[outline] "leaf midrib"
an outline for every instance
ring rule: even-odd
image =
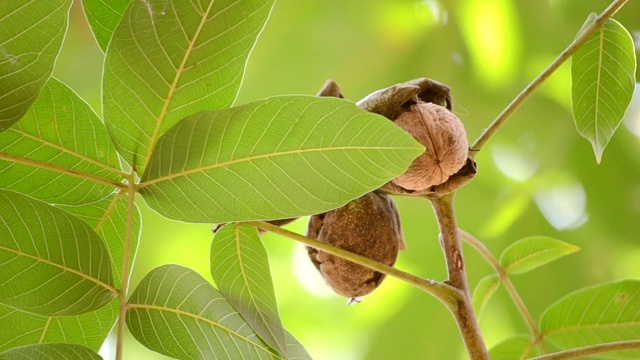
[[[0,245],[0,250],[8,251],[19,256],[22,256],[34,260],[38,262],[42,262],[49,265],[60,269],[64,271],[72,273],[86,280],[88,280],[108,290],[114,294],[118,296],[119,291],[114,287],[96,278],[92,277],[77,270],[55,262],[36,256],[3,246]]]
[[[210,13],[215,1],[216,0],[211,0],[208,7],[205,12],[202,13],[201,20],[192,39],[190,40],[180,65],[176,71],[173,81],[169,87],[169,91],[164,101],[164,103],[160,113],[157,118],[156,126],[150,140],[143,164],[141,173],[144,173],[152,155],[158,139],[160,135],[160,130],[167,115],[169,106],[173,97],[182,74],[184,73],[186,64],[191,54]]]
[[[184,171],[179,172],[149,180],[143,181],[138,185],[138,189],[140,189],[163,181],[167,181],[176,178],[189,175],[244,162],[250,162],[256,160],[270,158],[278,156],[319,152],[354,150],[415,150],[418,148],[412,147],[378,147],[356,146],[343,146],[339,147],[321,148],[291,150],[245,157],[205,166],[198,167]]]
[[[627,322],[612,323],[600,324],[577,324],[568,326],[564,326],[545,331],[543,333],[547,335],[564,331],[566,332],[571,331],[575,331],[596,329],[604,329],[620,327],[639,326],[640,328],[640,321],[629,321]]]
[[[538,257],[548,253],[559,252],[559,256],[566,255],[570,254],[579,250],[579,247],[571,246],[565,246],[567,247],[562,247],[546,248],[529,254],[529,255],[522,257],[515,261],[510,264],[505,270],[509,272],[516,268],[521,264],[529,260],[530,259]],[[533,267],[534,269],[545,264],[538,264]],[[550,261],[555,260],[554,258]]]
[[[241,250],[242,245],[241,240],[241,235],[240,224],[235,224],[234,233],[235,234],[236,250],[238,261],[241,271],[242,276],[247,287],[251,303],[252,303],[262,321],[266,326],[267,330],[272,337],[278,347],[282,346],[278,341],[276,334],[274,334],[270,325],[269,319],[265,318],[265,315],[254,296],[254,292],[250,283],[249,278],[245,270],[243,259],[243,254]],[[280,349],[280,351],[284,351],[286,349]]]
[[[121,178],[126,176],[125,173],[109,165],[97,160],[88,157],[75,151],[73,151],[58,144],[48,141],[19,129],[13,127],[8,130],[13,132],[25,138],[27,138],[37,142],[46,147],[47,146],[66,154],[74,157],[82,161],[85,161],[93,165],[95,165],[121,177]],[[114,180],[122,180],[119,178],[117,179],[111,179]]]
[[[130,310],[132,309],[153,310],[161,312],[166,312],[189,317],[197,321],[201,321],[206,323],[214,327],[218,328],[251,344],[255,347],[262,350],[271,355],[277,355],[272,352],[266,347],[262,346],[246,337],[229,328],[224,326],[218,322],[214,320],[209,319],[202,316],[181,310],[177,309],[170,308],[162,306],[149,304],[127,304],[127,308]]]

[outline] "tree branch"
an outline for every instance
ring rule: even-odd
[[[456,221],[453,202],[454,198],[454,192],[440,198],[431,200],[438,222],[440,229],[440,239],[447,265],[449,278],[448,282],[454,287],[461,291],[463,295],[459,300],[457,310],[453,313],[457,322],[469,355],[472,360],[481,359],[489,359],[487,351],[473,308],[467,280],[465,267],[463,257],[461,240]]]
[[[474,159],[475,156],[498,130],[511,116],[537,89],[548,78],[569,58],[586,42],[590,39],[592,35],[602,27],[604,23],[616,13],[628,0],[615,0],[583,31],[574,40],[559,56],[512,101],[482,133],[474,143],[470,147],[469,156]]]
[[[334,246],[313,239],[262,221],[253,221],[245,223],[261,229],[295,240],[304,244],[337,256],[344,258],[382,273],[396,278],[412,285],[432,295],[441,301],[453,312],[452,306],[456,305],[462,297],[462,293],[458,290],[447,284],[421,278],[414,275],[368,258]]]

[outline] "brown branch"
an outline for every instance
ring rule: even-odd
[[[463,296],[458,302],[457,311],[453,312],[467,349],[469,355],[472,360],[481,359],[489,359],[487,351],[473,308],[467,280],[462,250],[462,244],[458,227],[456,221],[453,202],[454,198],[454,192],[438,199],[432,199],[432,204],[435,211],[440,229],[440,239],[447,265],[449,279],[448,283],[462,292]]]

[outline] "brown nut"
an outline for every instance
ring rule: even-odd
[[[442,184],[465,165],[468,155],[468,142],[463,124],[454,114],[444,107],[431,103],[420,103],[410,106],[406,111],[400,113],[398,117],[393,121],[426,147],[426,152],[416,158],[404,174],[391,181],[392,184],[411,191],[424,191],[435,185]]]
[[[308,228],[307,236],[391,266],[395,264],[399,250],[406,247],[403,236],[397,209],[391,198],[387,195],[375,193],[369,193],[339,208],[325,213],[311,216]],[[361,297],[368,294],[380,285],[386,275],[339,257],[311,247],[307,247],[310,259],[328,284],[333,290],[342,295],[350,298],[349,303],[359,302]]]

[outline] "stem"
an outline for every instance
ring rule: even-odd
[[[463,295],[458,301],[457,311],[453,312],[467,349],[469,355],[472,360],[479,359],[489,359],[485,343],[484,343],[473,308],[466,275],[463,257],[461,240],[455,217],[454,206],[454,192],[437,199],[432,199],[432,204],[434,208],[440,229],[440,238],[447,265],[449,278],[448,282],[454,287],[461,291]]]
[[[628,341],[622,341],[586,346],[544,355],[532,358],[529,360],[561,360],[576,359],[592,355],[624,350],[635,350],[640,349],[640,340],[630,340]]]
[[[132,171],[128,176],[128,183],[127,192],[128,198],[127,223],[124,247],[123,261],[121,279],[121,289],[119,293],[119,313],[117,327],[116,360],[123,360],[124,335],[126,328],[127,295],[129,284],[131,261],[130,263],[131,248],[133,233],[133,224],[135,209],[135,199],[136,187],[134,181],[135,175]]]
[[[450,310],[455,309],[455,305],[459,302],[462,297],[461,292],[447,284],[421,278],[414,275],[368,258],[351,252],[316,240],[284,229],[266,222],[257,221],[247,222],[247,224],[295,240],[304,244],[326,252],[349,260],[353,262],[370,268],[379,272],[396,278],[414,286],[432,295],[445,304]]]
[[[585,43],[590,39],[592,35],[602,27],[606,21],[614,15],[628,0],[615,0],[585,29],[581,32],[569,46],[536,78],[520,93],[516,97],[481,134],[475,142],[471,145],[469,155],[473,158],[497,131],[534,92],[548,78],[570,57]]]
[[[122,183],[88,173],[81,172],[74,169],[35,160],[2,152],[0,152],[0,160],[6,160],[21,164],[28,165],[38,168],[48,170],[92,181],[109,186],[115,187],[121,189],[122,189],[126,186]]]
[[[483,243],[470,234],[462,230],[459,230],[462,239],[478,251],[490,264],[494,269],[498,275],[502,284],[503,284],[531,331],[536,342],[542,339],[543,335],[521,297],[511,281],[505,269],[500,264],[497,258],[485,247]],[[540,346],[544,349],[543,344]]]

